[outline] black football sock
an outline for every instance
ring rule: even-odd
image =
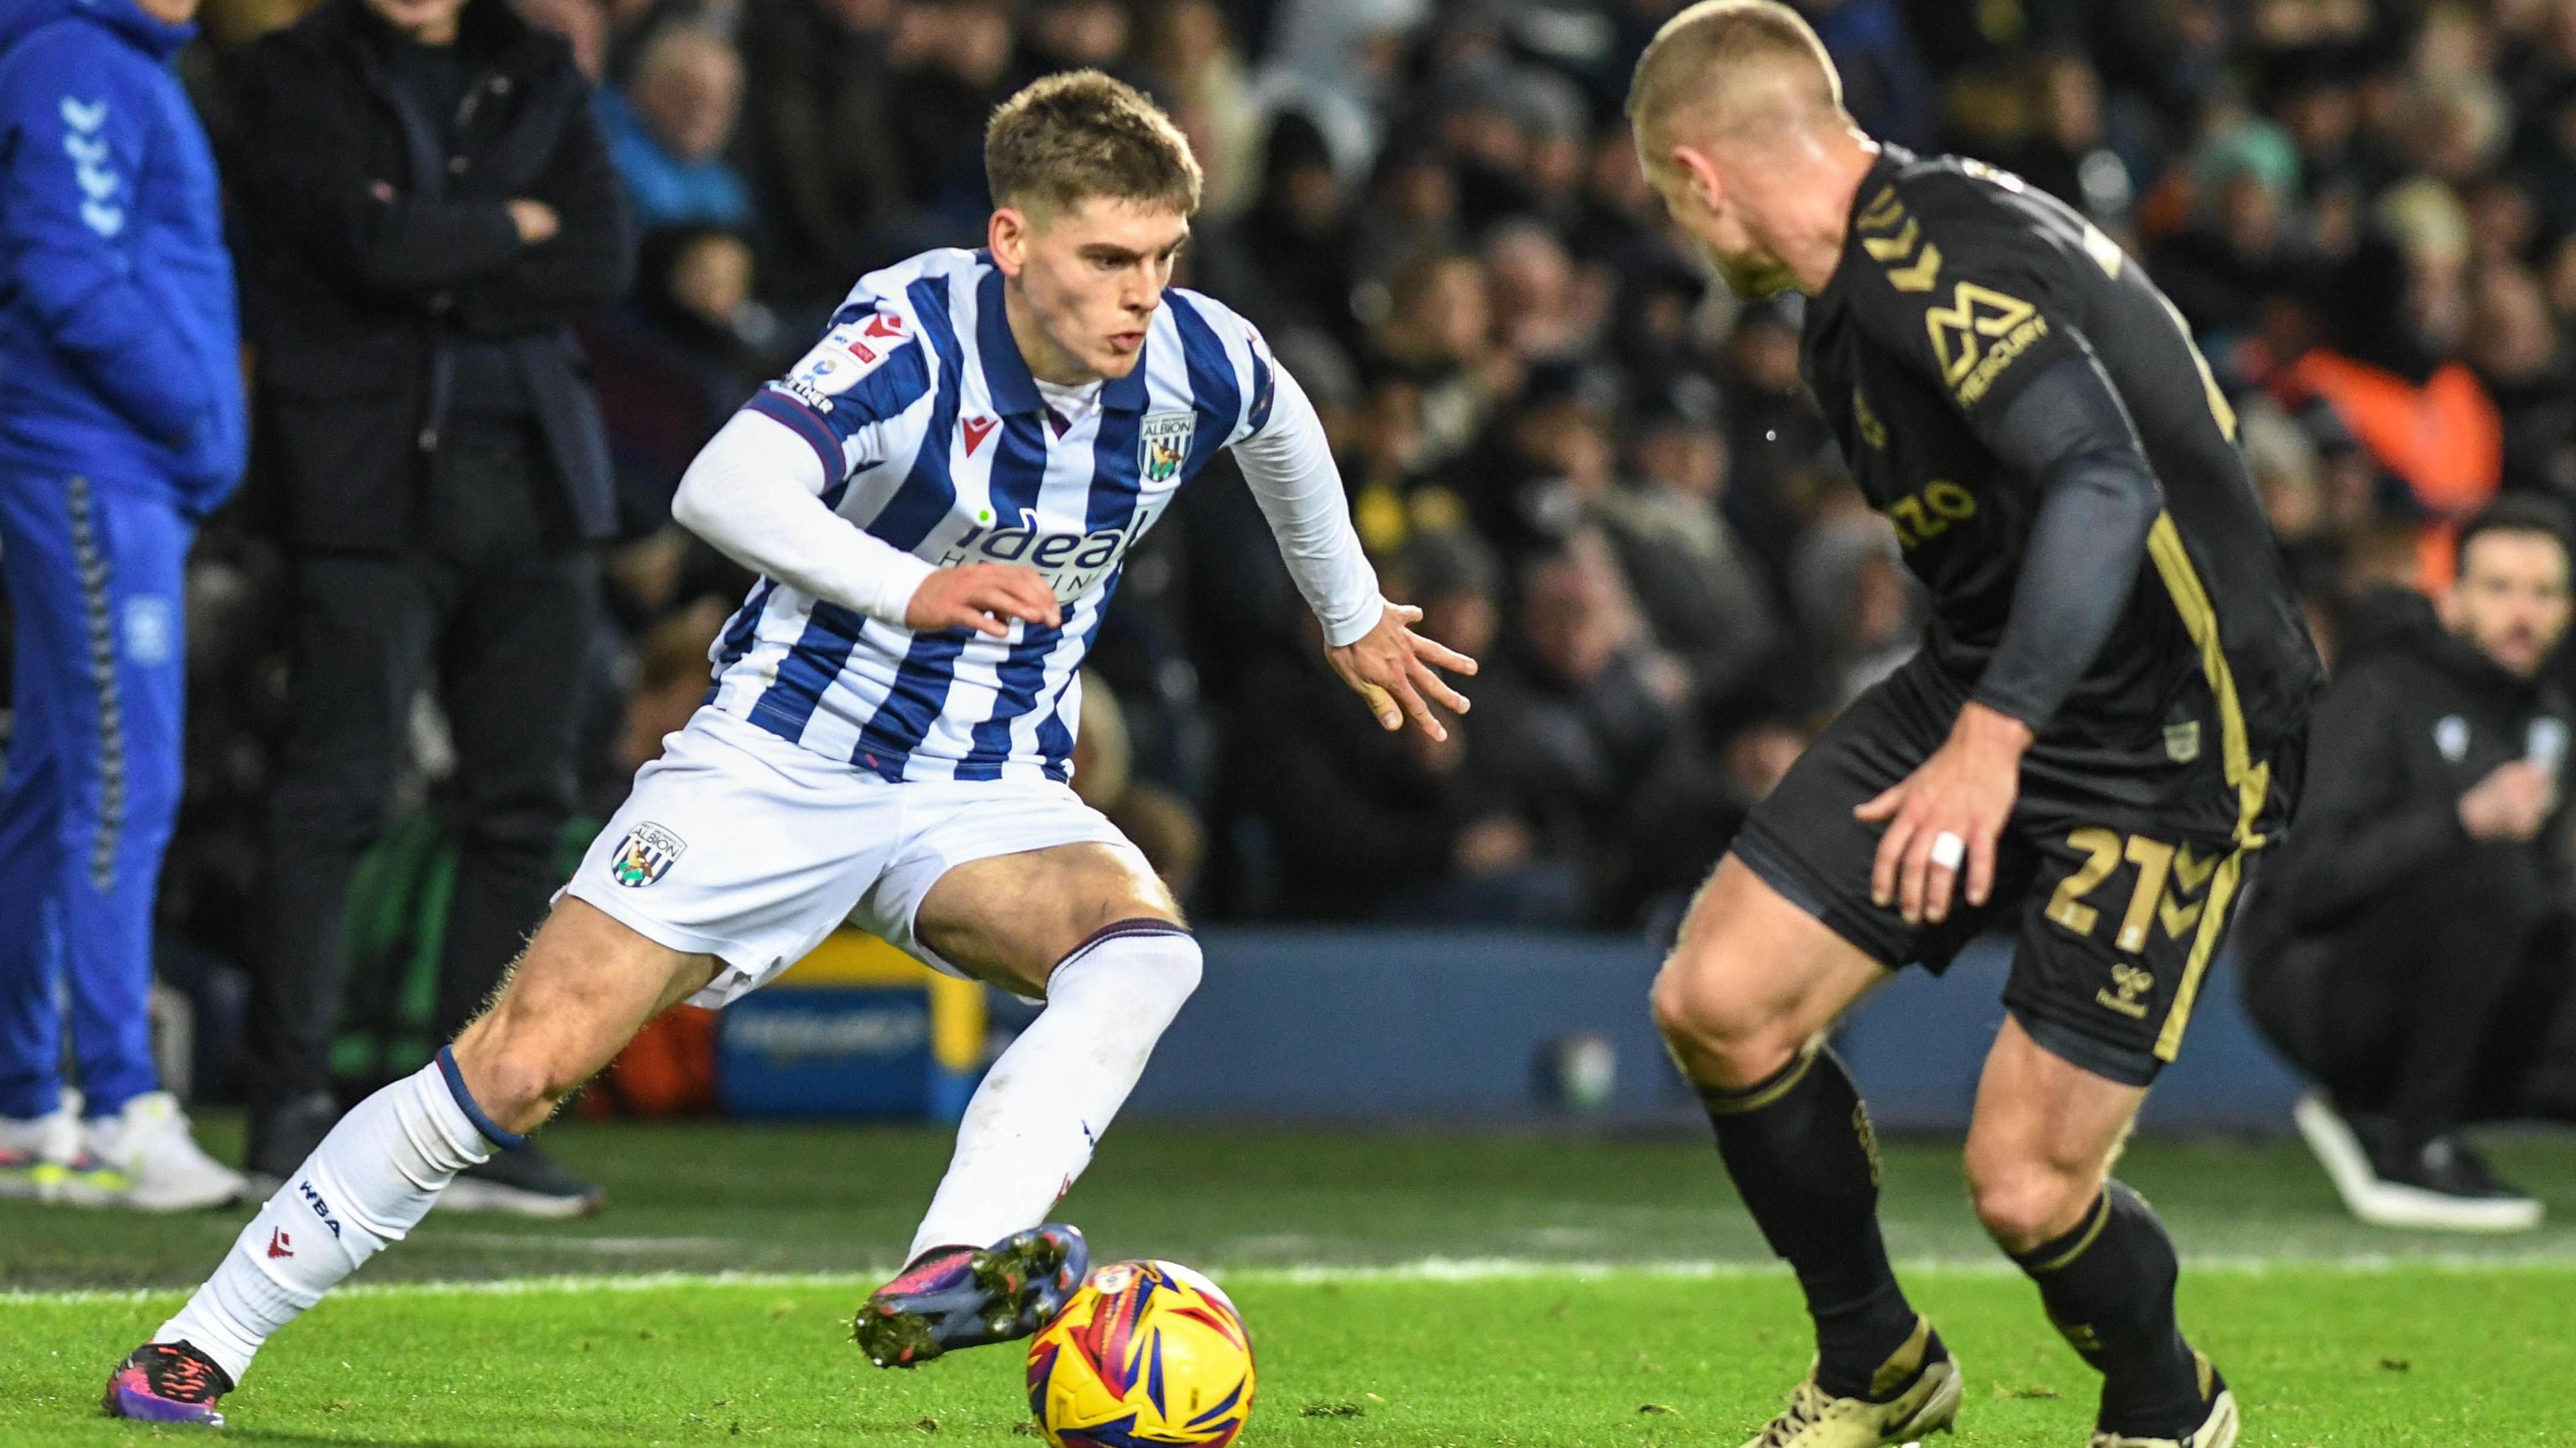
[[[1866,1111],[1842,1062],[1828,1049],[1816,1046],[1766,1081],[1742,1090],[1699,1087],[1728,1173],[1771,1248],[1790,1263],[1801,1284],[1818,1333],[1818,1385],[1834,1396],[1885,1396],[1895,1385],[1873,1385],[1876,1372],[1912,1335],[1917,1319],[1892,1272],[1877,1220],[1878,1158]]]
[[[2126,1185],[2113,1180],[2074,1230],[2014,1259],[2036,1282],[2049,1318],[2086,1362],[2104,1375],[2099,1427],[2131,1436],[2179,1438],[2200,1424],[2205,1412],[2197,1361],[2178,1328],[2173,1303],[2179,1264],[2172,1243],[2149,1205]]]

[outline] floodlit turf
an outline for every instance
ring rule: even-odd
[[[1773,1270],[1701,1143],[1158,1130],[1120,1131],[1066,1209],[1111,1254],[1161,1254],[1224,1271],[1254,1330],[1264,1376],[1248,1441],[1257,1445],[1719,1445],[1740,1444],[1803,1370],[1808,1352],[1791,1282]],[[438,1216],[277,1342],[230,1408],[229,1443],[608,1448],[647,1444],[1018,1444],[1018,1354],[986,1349],[903,1375],[870,1370],[846,1341],[846,1315],[904,1238],[946,1150],[936,1133],[694,1127],[563,1129],[549,1139],[565,1159],[608,1180],[613,1210],[587,1223],[534,1224]],[[2293,1146],[2141,1144],[2123,1170],[2166,1210],[2199,1269],[2186,1276],[2185,1323],[2237,1381],[2253,1444],[2576,1444],[2576,1231],[2488,1241],[2372,1232],[2349,1224]],[[1,1219],[0,1312],[0,1446],[169,1442],[188,1436],[94,1419],[105,1369],[162,1319],[238,1228],[239,1214],[165,1220],[7,1206]],[[1919,1303],[1941,1323],[1971,1375],[1963,1444],[2079,1446],[2090,1418],[2090,1375],[2043,1324],[2028,1286],[1982,1247],[1960,1194],[1952,1149],[1898,1143],[1888,1155],[1887,1219]],[[2506,1145],[2499,1162],[2576,1218],[2576,1150],[2541,1140]],[[405,1279],[731,1270],[799,1276],[425,1287]],[[1430,1257],[1511,1263],[1429,1273],[1397,1265]]]
[[[409,1290],[330,1302],[277,1347],[233,1407],[227,1442],[524,1445],[528,1448],[736,1442],[811,1445],[1019,1442],[1019,1353],[1007,1348],[963,1354],[908,1375],[872,1371],[846,1342],[845,1311],[860,1281],[796,1280],[470,1295]],[[1806,1365],[1791,1283],[1775,1275],[1680,1279],[1627,1272],[1600,1277],[1300,1282],[1262,1274],[1233,1284],[1254,1332],[1263,1380],[1248,1441],[1284,1445],[1638,1445],[1741,1441]],[[2576,1369],[2565,1309],[2576,1275],[2562,1269],[2392,1272],[2313,1269],[2203,1274],[2185,1299],[2197,1337],[2237,1379],[2257,1444],[2521,1444],[2566,1441],[2575,1431],[2559,1389]],[[1966,1443],[2080,1446],[2089,1420],[2088,1373],[2041,1327],[2022,1281],[1955,1270],[1917,1273],[1917,1291],[1971,1371]],[[0,1442],[103,1445],[155,1435],[90,1418],[103,1366],[155,1324],[175,1298],[10,1306],[0,1333]]]

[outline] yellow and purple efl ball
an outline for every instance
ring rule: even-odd
[[[1146,1448],[1151,1445],[1227,1448],[1235,1441],[1250,1413],[1255,1389],[1254,1358],[1241,1316],[1216,1284],[1187,1267],[1163,1261],[1122,1261],[1095,1269],[1057,1318],[1031,1341],[1027,1378],[1031,1412],[1052,1448]]]

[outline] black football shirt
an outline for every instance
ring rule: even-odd
[[[2115,630],[2033,747],[2025,774],[2162,773],[2204,759],[2223,770],[2241,836],[2288,804],[2272,786],[2270,759],[2296,750],[2323,673],[2235,434],[2235,416],[2174,308],[2122,249],[2078,213],[2008,174],[1962,158],[1921,158],[1890,144],[1859,188],[1840,264],[1806,311],[1801,364],[1870,504],[1892,521],[1909,568],[1928,588],[1933,608],[1922,662],[1967,697],[1992,657],[2015,599],[2041,483],[2003,463],[1985,440],[2021,388],[2060,359],[2090,353],[2122,399],[2163,495],[2163,509]]]

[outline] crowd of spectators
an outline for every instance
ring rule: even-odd
[[[585,808],[603,815],[702,691],[702,654],[748,580],[669,524],[666,501],[689,457],[752,388],[796,355],[858,275],[930,245],[980,245],[987,208],[978,148],[988,109],[1035,74],[1094,65],[1148,89],[1194,140],[1208,183],[1181,277],[1252,317],[1319,406],[1389,593],[1423,604],[1431,632],[1488,660],[1449,742],[1380,734],[1327,671],[1255,507],[1221,462],[1136,550],[1093,660],[1078,786],[1134,833],[1202,919],[1517,921],[1633,929],[1668,917],[1821,718],[1908,655],[1923,613],[1886,524],[1865,509],[1798,374],[1798,299],[1743,306],[1709,281],[1645,188],[1620,112],[1628,70],[1670,0],[515,0],[527,20],[570,38],[642,239],[631,293],[582,329],[610,440],[620,523],[584,691]],[[2576,0],[1797,0],[1838,60],[1854,114],[1884,140],[1981,157],[2072,203],[2144,261],[2187,319],[2236,411],[2273,522],[2330,656],[2342,603],[2369,582],[2439,580],[2448,525],[2505,489],[2576,498],[2576,404],[2565,345],[2576,318]],[[253,495],[210,528],[191,575],[192,739],[187,803],[164,894],[167,927],[199,950],[240,958],[258,927],[259,823],[283,720],[281,565],[259,528]],[[297,13],[294,0],[215,0],[188,71],[223,155],[228,54]],[[415,721],[403,799],[434,808],[447,749],[430,710]]]

